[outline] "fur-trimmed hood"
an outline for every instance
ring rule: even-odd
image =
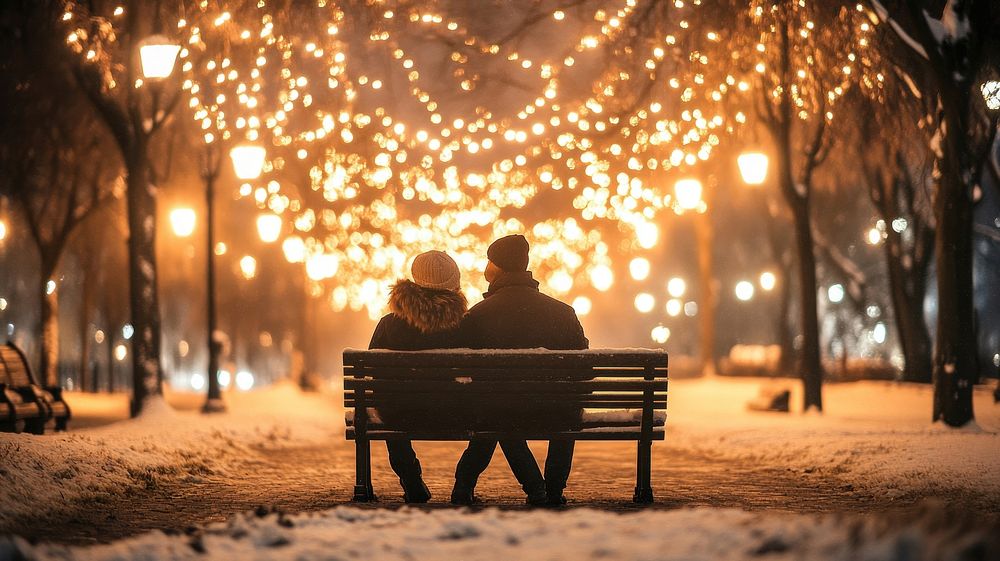
[[[404,279],[397,282],[391,289],[389,300],[390,311],[423,333],[433,333],[457,328],[467,310],[467,300],[462,292],[424,288],[409,280]]]

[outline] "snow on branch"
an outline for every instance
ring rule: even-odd
[[[872,7],[881,21],[889,24],[899,38],[924,59],[929,59],[927,52],[921,44],[904,30],[898,22],[889,15],[889,12],[879,0],[869,0]]]

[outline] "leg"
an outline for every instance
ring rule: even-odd
[[[373,490],[371,479],[371,470],[370,441],[366,438],[355,440],[356,446],[356,484],[354,490],[354,495],[352,500],[356,502],[371,502],[377,500]]]
[[[412,447],[411,440],[387,440],[386,444],[390,465],[398,477],[404,492],[404,500],[409,503],[423,503],[430,499],[430,494],[422,479],[422,473],[421,466]]]
[[[534,504],[543,502],[545,498],[545,484],[542,474],[525,440],[502,440],[500,445],[512,471],[528,498],[529,503]]]
[[[653,492],[651,486],[651,446],[652,442],[649,440],[641,440],[638,442],[637,459],[637,481],[633,500],[637,503],[644,503],[648,504],[653,502]]]
[[[575,444],[575,440],[551,440],[549,446],[545,466],[545,474],[546,490],[550,503],[564,504],[565,500],[562,494],[570,475]]]
[[[456,480],[452,495],[452,502],[457,498],[462,499],[467,498],[471,500],[479,477],[489,464],[498,442],[494,440],[472,439],[457,465],[455,477]]]

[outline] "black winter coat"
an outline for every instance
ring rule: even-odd
[[[517,273],[503,272],[490,284],[489,291],[484,294],[484,299],[470,310],[461,324],[461,335],[466,347],[482,349],[517,349],[544,348],[552,350],[571,350],[588,349],[589,343],[574,309],[568,305],[541,293],[530,272]],[[575,426],[580,418],[580,408],[524,403],[507,403],[495,402],[481,408],[480,425],[488,428],[490,417],[499,415],[520,419],[523,429],[550,430]]]
[[[572,307],[538,291],[538,283],[529,272],[517,273],[503,272],[490,284],[489,291],[484,294],[485,299],[470,310],[461,324],[461,337],[469,348],[525,349],[530,348],[544,348],[554,350],[568,350],[587,349],[590,344]]]
[[[381,349],[411,351],[463,347],[458,328],[467,308],[467,301],[462,293],[443,290],[426,289],[409,280],[401,280],[391,290],[389,302],[391,312],[382,318],[376,327],[368,349]],[[380,406],[378,410],[383,421],[388,425],[401,425],[408,428],[435,425],[443,420],[435,413],[447,407],[439,401],[432,403],[388,405]]]

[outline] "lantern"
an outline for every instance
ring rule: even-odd
[[[266,151],[264,147],[253,145],[240,145],[231,149],[230,154],[234,167],[235,174],[239,179],[246,180],[259,178],[262,173],[266,157]]]
[[[277,240],[281,233],[283,223],[280,217],[275,214],[268,213],[259,215],[256,223],[259,236],[262,241],[266,243],[272,243]]]
[[[746,152],[737,157],[737,161],[743,181],[749,185],[762,185],[766,179],[768,168],[769,160],[766,154],[759,152]]]
[[[162,79],[170,76],[181,48],[178,44],[174,44],[166,37],[162,35],[154,35],[142,41],[139,51],[143,76],[148,79]]]
[[[702,190],[702,185],[700,181],[696,179],[681,179],[675,183],[675,195],[677,202],[681,209],[688,210],[693,210],[697,208],[701,202]]]
[[[170,212],[169,218],[174,234],[179,237],[184,238],[191,236],[195,228],[196,220],[196,215],[194,210],[190,208],[176,208]]]

